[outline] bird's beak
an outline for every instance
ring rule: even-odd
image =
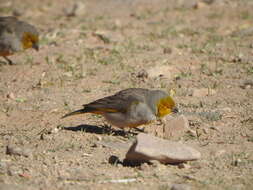
[[[179,111],[177,107],[175,107],[172,109],[172,113],[178,113]]]
[[[32,48],[36,50],[37,51],[39,51],[39,45],[37,43],[33,43]]]

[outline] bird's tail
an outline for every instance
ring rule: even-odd
[[[88,112],[85,108],[83,109],[77,110],[69,113],[65,115],[62,117],[61,118],[61,119],[65,118],[69,116],[78,115],[79,114],[88,113]]]

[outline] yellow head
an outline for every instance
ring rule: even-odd
[[[39,49],[39,37],[37,33],[25,32],[23,34],[22,41],[23,49],[33,48],[38,51]]]
[[[157,105],[157,116],[160,117],[164,117],[164,116],[173,112],[176,113],[178,111],[175,105],[175,103],[173,99],[169,96],[167,96],[165,97],[160,99]]]

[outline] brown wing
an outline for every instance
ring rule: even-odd
[[[114,95],[103,98],[90,103],[85,105],[83,105],[86,112],[100,113],[107,112],[126,112],[128,108],[131,104],[140,102],[144,101],[144,94],[149,92],[147,91],[149,90],[137,88],[130,88],[132,89],[127,89],[119,92]]]
[[[19,42],[19,41],[15,34],[14,25],[10,23],[14,23],[16,20],[16,18],[14,17],[0,17],[0,56],[6,56],[10,55],[14,52],[20,50],[19,46],[18,48]],[[17,47],[13,45],[17,43]]]
[[[23,21],[18,20],[16,17],[9,16],[7,17],[0,17],[0,35],[5,31],[9,32],[10,33],[15,32],[17,36],[21,39],[23,34],[23,32],[27,32],[31,33],[35,35],[39,35],[39,34],[36,28],[30,24],[27,23]]]
[[[0,17],[0,35],[4,33],[5,32],[11,33],[14,32],[14,26],[13,22],[14,23],[18,20],[14,17]]]

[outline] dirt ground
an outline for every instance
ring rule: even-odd
[[[217,0],[210,4],[201,2],[178,0],[82,0],[78,1],[62,0],[53,1],[49,0],[0,0],[0,16],[14,14],[34,25],[40,30],[40,51],[29,50],[10,57],[16,64],[8,66],[1,57],[0,60],[0,189],[63,189],[155,189],[162,190],[171,189],[172,184],[184,184],[192,189],[253,189],[253,39],[252,21],[253,17],[253,0]],[[117,143],[128,144],[135,136],[124,136],[120,133],[106,133],[106,123],[103,118],[89,114],[63,119],[59,119],[67,112],[81,108],[81,105],[129,87],[140,87],[154,89],[161,89],[175,92],[174,97],[181,112],[188,118],[192,131],[196,131],[198,135],[185,134],[178,140],[201,151],[202,156],[201,160],[189,162],[186,168],[180,168],[175,165],[143,165],[135,167],[125,166],[120,163],[112,163],[108,160],[113,156],[118,157],[121,162],[125,155],[123,146],[116,147]],[[25,156],[11,155],[6,154],[7,144],[26,150]],[[113,147],[101,145],[101,142],[115,143]],[[120,183],[119,179],[127,179],[130,183]],[[155,129],[156,125],[152,125],[147,127]]]

